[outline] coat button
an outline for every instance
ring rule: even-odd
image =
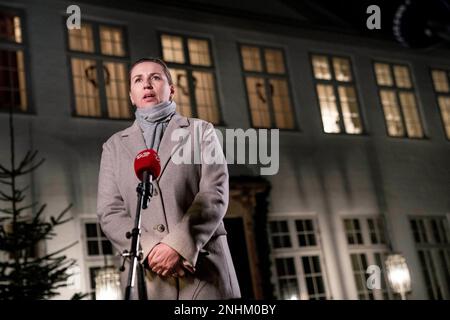
[[[155,226],[154,226],[153,230],[154,229],[160,232],[164,232],[165,230],[165,226],[163,224],[159,224]]]

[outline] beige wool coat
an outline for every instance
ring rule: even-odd
[[[161,242],[170,246],[197,269],[193,275],[188,272],[183,278],[161,277],[146,268],[145,275],[148,299],[228,299],[240,297],[240,291],[223,223],[223,218],[227,210],[229,193],[227,164],[224,160],[222,164],[178,164],[172,159],[175,154],[197,139],[202,154],[210,147],[221,147],[212,125],[206,121],[184,117],[176,113],[169,122],[161,141],[158,154],[161,162],[161,174],[153,184],[155,192],[147,209],[141,211],[141,237],[140,242],[143,252],[142,264],[153,247]],[[134,160],[137,154],[147,148],[140,128],[136,120],[132,126],[111,136],[104,144],[101,158],[98,187],[97,215],[102,229],[115,248],[121,252],[130,249],[130,240],[125,237],[126,232],[133,229],[137,203],[136,187],[139,182],[134,171]],[[172,141],[172,133],[180,127],[185,134],[177,141]],[[124,290],[127,282],[128,269],[121,275],[121,282]],[[194,135],[195,128],[199,129],[200,134]],[[222,157],[224,152],[220,149]]]

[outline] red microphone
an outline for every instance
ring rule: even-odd
[[[143,179],[143,174],[146,170],[155,180],[159,176],[161,168],[160,164],[160,160],[157,152],[153,149],[147,149],[138,153],[135,159],[134,164],[134,169],[137,176],[140,181],[144,180]]]

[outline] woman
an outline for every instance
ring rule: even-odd
[[[174,150],[180,150],[180,141],[171,139],[176,130],[184,130],[189,137],[195,137],[194,128],[199,126],[204,134],[199,138],[200,151],[203,155],[208,147],[221,147],[211,124],[202,120],[183,117],[175,111],[176,105],[173,99],[175,88],[168,68],[162,60],[154,58],[147,58],[136,61],[130,69],[130,97],[132,104],[136,106],[136,120],[132,126],[113,135],[103,146],[99,177],[97,212],[102,229],[115,248],[121,252],[129,248],[130,240],[125,237],[126,232],[133,228],[136,205],[136,187],[139,182],[133,170],[134,159],[139,152],[148,148],[156,149],[161,159],[161,174],[153,183],[155,191],[148,208],[142,211],[141,234],[140,242],[143,253],[142,263],[146,266],[145,275],[148,299],[219,299],[240,298],[240,292],[226,237],[223,220],[228,204],[228,174],[226,162],[207,164],[177,164],[171,160]],[[127,272],[122,272],[122,285],[126,284]],[[183,139],[185,144],[194,139]],[[191,148],[192,154],[196,151]]]

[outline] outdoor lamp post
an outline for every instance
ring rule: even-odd
[[[120,284],[120,277],[118,271],[113,267],[109,267],[105,266],[97,271],[95,279],[96,285],[96,300],[121,300],[122,296]]]
[[[411,279],[409,270],[405,259],[402,255],[398,254],[389,254],[385,262],[388,279],[390,285],[394,292],[400,294],[402,300],[406,300],[406,293],[411,291]]]

